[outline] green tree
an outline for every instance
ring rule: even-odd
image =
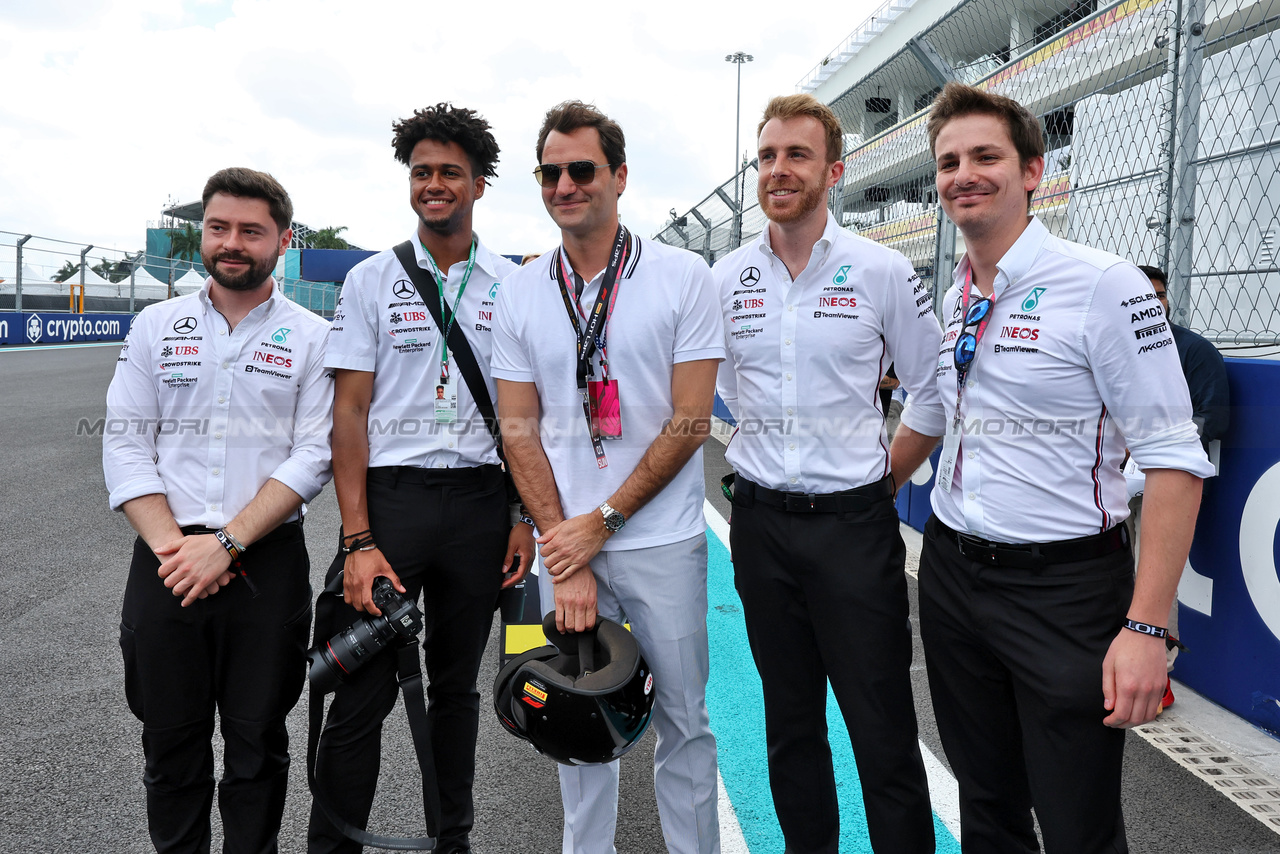
[[[108,259],[102,258],[98,264],[89,268],[103,278],[112,283],[116,283],[128,276],[128,269],[127,265],[110,261]]]
[[[52,280],[59,283],[68,281],[79,270],[79,265],[69,261],[65,261],[63,265],[53,276]]]
[[[340,237],[341,232],[346,231],[347,227],[327,227],[314,232],[307,240],[307,248],[320,249],[349,249],[350,245],[346,240]]]
[[[201,230],[197,228],[191,223],[187,221],[181,229],[169,229],[170,245],[169,257],[193,262],[199,259],[202,235]]]

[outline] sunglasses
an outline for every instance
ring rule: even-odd
[[[956,341],[954,348],[954,364],[957,371],[962,373],[967,370],[976,355],[977,337],[974,332],[970,331],[970,327],[980,324],[990,313],[992,306],[992,301],[990,297],[986,297],[971,305],[966,314],[961,332]]]
[[[570,178],[575,184],[582,185],[590,184],[594,179],[597,169],[609,167],[608,163],[596,164],[589,160],[579,160],[561,164],[544,163],[533,169],[533,175],[543,188],[554,188],[558,183],[563,169],[567,169]]]

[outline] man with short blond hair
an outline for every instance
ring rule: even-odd
[[[719,392],[740,426],[725,452],[735,471],[731,544],[750,646],[762,681],[771,790],[789,853],[838,852],[840,813],[825,720],[828,679],[845,718],[858,767],[872,846],[881,852],[933,852],[934,836],[927,782],[919,746],[909,671],[912,653],[905,557],[892,495],[933,448],[933,439],[918,439],[904,421],[891,466],[879,385],[890,362],[910,393],[935,402],[934,359],[940,334],[926,286],[904,256],[841,228],[826,207],[826,195],[842,175],[840,126],[831,110],[807,94],[772,99],[759,126],[759,202],[769,222],[759,238],[720,261],[715,267],[729,355],[719,371]]]
[[[966,852],[1036,852],[1033,808],[1048,851],[1097,854],[1127,851],[1119,794],[1125,729],[1154,719],[1165,689],[1164,623],[1190,546],[1203,478],[1213,471],[1200,445],[1168,324],[1157,309],[1150,282],[1133,265],[1114,255],[1058,239],[1028,209],[1044,168],[1044,145],[1037,119],[1015,100],[950,82],[933,104],[928,127],[940,204],[965,237],[966,250],[942,305],[946,326],[937,369],[938,398],[911,400],[905,411],[931,436],[945,435],[921,558],[919,616],[938,731],[960,788],[962,849]],[[1127,494],[1120,468],[1127,447],[1147,475],[1147,509],[1136,579],[1126,527]]]

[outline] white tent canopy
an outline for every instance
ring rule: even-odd
[[[174,282],[174,290],[175,296],[183,295],[196,292],[204,286],[205,282],[205,277],[201,276],[192,268]]]
[[[138,267],[134,274],[135,300],[146,300],[167,299],[169,295],[167,284],[158,280],[147,271],[145,267]],[[130,293],[130,283],[127,278],[120,283],[120,295],[127,298]]]
[[[54,282],[36,272],[29,266],[24,264],[21,271],[23,293],[33,295],[66,295],[68,292],[65,286]],[[11,280],[6,279],[2,287],[4,293],[16,293],[16,278]]]

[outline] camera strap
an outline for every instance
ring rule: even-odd
[[[416,640],[401,639],[396,646],[398,682],[404,697],[406,712],[422,777],[424,815],[429,837],[397,837],[374,834],[353,825],[340,816],[322,794],[315,774],[319,744],[324,722],[325,694],[312,685],[309,694],[309,723],[307,761],[307,781],[315,803],[331,824],[349,839],[364,845],[399,851],[433,851],[437,843],[440,827],[440,801]],[[317,601],[316,626],[317,638],[334,623],[332,616],[341,597],[341,577],[339,573],[337,591],[326,588]]]

